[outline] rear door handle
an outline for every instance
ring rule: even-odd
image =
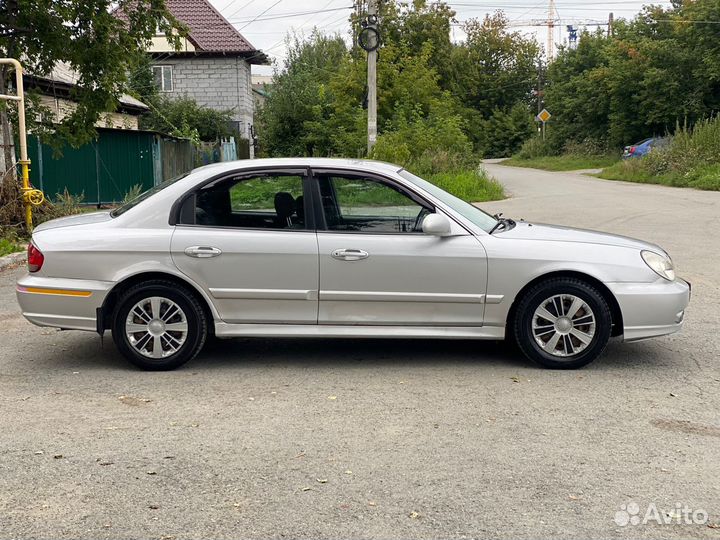
[[[208,258],[215,257],[221,255],[222,251],[218,248],[209,246],[193,246],[185,249],[184,251],[186,255],[191,257],[198,258]]]
[[[331,252],[331,256],[336,259],[340,260],[349,261],[355,261],[365,259],[369,257],[368,252],[358,249],[337,249]]]

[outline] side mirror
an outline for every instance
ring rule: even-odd
[[[425,234],[440,236],[448,236],[451,232],[451,224],[449,219],[445,215],[437,213],[429,214],[424,218],[422,224],[422,229]]]

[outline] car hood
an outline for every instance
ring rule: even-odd
[[[663,253],[665,252],[657,245],[633,238],[602,232],[555,225],[538,223],[517,222],[516,226],[509,230],[500,232],[498,237],[532,240],[555,241],[607,245],[634,248],[641,250],[646,249]]]
[[[36,232],[61,227],[95,224],[111,220],[110,211],[102,211],[100,212],[96,212],[80,214],[56,219],[40,224],[33,230]]]

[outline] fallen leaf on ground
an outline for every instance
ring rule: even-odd
[[[151,475],[157,475],[157,472],[155,471],[146,471],[146,474]]]
[[[303,487],[302,490],[304,492],[312,490],[312,488],[310,487]]]
[[[418,519],[420,516],[421,515],[417,512],[413,511],[408,514],[408,516],[412,519]]]
[[[326,479],[316,478],[317,482],[322,483],[326,483],[329,481]]]
[[[103,466],[107,466],[112,465],[115,463],[111,461],[101,461],[100,460],[99,465]]]
[[[44,451],[40,450],[34,452],[35,455],[40,455],[44,454]]]
[[[62,459],[65,457],[61,454],[56,454],[52,457],[55,459]]]
[[[148,505],[149,510],[150,509],[155,510],[159,509],[159,506],[157,505]]]
[[[329,400],[336,400],[337,398],[337,396],[331,395],[326,398]]]
[[[369,501],[368,504],[370,506],[376,506],[376,502],[374,501]]]
[[[354,474],[353,473],[351,470],[347,470],[346,469],[345,474],[350,475]]]

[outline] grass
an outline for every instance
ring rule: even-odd
[[[676,187],[687,187],[705,190],[720,191],[720,115],[696,122],[692,127],[678,125],[674,134],[666,145],[655,148],[644,157],[625,160],[603,170],[598,176],[605,179],[660,184]]]
[[[527,158],[513,157],[502,162],[501,165],[533,168],[552,171],[566,171],[604,168],[609,167],[618,162],[619,158],[616,154],[604,155],[582,155],[567,154],[558,156],[546,156]]]
[[[494,179],[488,176],[484,170],[463,170],[455,172],[446,172],[429,175],[426,179],[444,190],[468,202],[472,203],[499,200],[504,199],[505,195],[501,184]]]
[[[656,174],[648,170],[641,158],[623,161],[605,169],[597,176],[602,179],[625,181],[639,183],[647,183],[665,185],[675,187],[687,187],[704,190],[715,191],[720,191],[720,164],[711,164],[701,165],[684,174],[677,171],[672,171]]]
[[[24,247],[19,244],[16,239],[10,238],[0,238],[0,256],[2,256],[17,252],[20,252],[24,250]]]

